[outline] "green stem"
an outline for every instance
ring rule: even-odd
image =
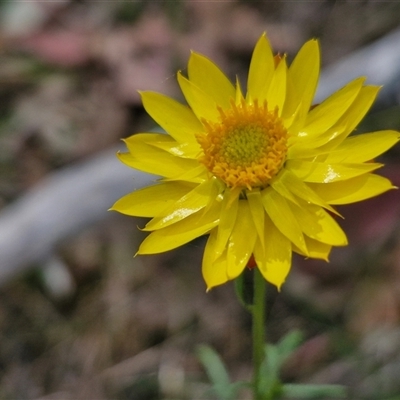
[[[253,375],[253,386],[254,400],[263,400],[263,394],[259,392],[260,370],[264,358],[265,334],[265,309],[266,287],[266,283],[257,266],[254,270],[254,281],[253,304],[251,308],[252,316],[252,322],[253,368],[254,368]]]

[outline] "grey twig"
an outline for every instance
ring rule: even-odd
[[[106,210],[120,197],[136,188],[142,187],[156,178],[154,176],[138,172],[121,164],[116,156],[117,148],[113,148],[87,160],[78,163],[51,174],[39,184],[16,201],[3,209],[0,214],[0,284],[5,282],[14,275],[36,263],[41,262],[51,255],[56,244],[62,240],[97,222],[107,218],[111,214]]]

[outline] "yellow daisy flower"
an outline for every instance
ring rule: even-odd
[[[168,134],[148,133],[136,134],[125,140],[129,152],[118,154],[119,159],[130,167],[163,177],[160,182],[126,195],[115,203],[112,209],[128,215],[152,218],[143,230],[151,232],[139,247],[138,254],[151,254],[171,250],[205,234],[209,234],[203,258],[202,271],[208,289],[240,276],[252,255],[265,279],[280,288],[290,270],[292,251],[308,257],[327,260],[332,246],[343,246],[347,244],[346,236],[331,214],[336,213],[332,206],[355,202],[372,197],[393,188],[389,179],[371,173],[383,165],[371,161],[399,141],[399,132],[388,130],[348,137],[370,108],[379,90],[378,86],[364,86],[365,77],[356,79],[313,108],[312,103],[319,76],[320,58],[318,41],[311,40],[304,44],[288,68],[285,56],[274,56],[266,36],[262,35],[255,47],[251,61],[245,95],[238,81],[234,86],[219,68],[206,57],[193,52],[188,63],[188,78],[178,72],[178,81],[189,107],[159,93],[141,92],[144,108]]]

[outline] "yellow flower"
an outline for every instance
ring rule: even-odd
[[[200,54],[192,53],[188,63],[188,78],[178,72],[178,81],[189,107],[159,93],[141,92],[144,108],[168,134],[144,133],[134,135],[125,140],[129,152],[117,154],[122,162],[136,169],[163,177],[160,182],[126,195],[115,203],[112,209],[128,215],[152,218],[143,230],[151,232],[139,247],[138,254],[151,254],[171,250],[205,234],[209,234],[203,258],[202,271],[208,289],[240,276],[252,254],[265,279],[280,288],[290,270],[292,251],[308,257],[327,260],[332,246],[343,246],[347,244],[346,236],[331,214],[336,212],[331,206],[357,202],[385,192],[393,187],[389,179],[371,173],[382,165],[372,160],[399,141],[399,132],[387,130],[348,137],[370,108],[379,90],[377,86],[364,86],[364,78],[356,79],[313,108],[312,103],[318,80],[320,64],[319,44],[315,39],[306,42],[288,68],[285,56],[274,56],[266,35],[261,35],[252,55],[245,96],[238,81],[234,86],[214,63]]]

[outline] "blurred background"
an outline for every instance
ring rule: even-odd
[[[192,399],[211,399],[205,374],[194,355],[198,343],[212,345],[226,361],[233,379],[247,379],[251,376],[250,317],[237,302],[231,282],[206,294],[200,268],[204,242],[203,237],[177,250],[162,255],[133,257],[144,234],[138,230],[146,221],[106,212],[120,196],[154,180],[119,164],[115,156],[123,137],[157,128],[142,108],[137,90],[154,90],[182,100],[175,78],[178,68],[184,71],[191,49],[211,57],[233,80],[237,73],[244,83],[254,43],[265,30],[275,50],[293,56],[305,41],[316,36],[320,40],[324,73],[319,94],[332,87],[336,89],[355,76],[371,72],[374,84],[386,84],[375,106],[357,132],[400,128],[400,2],[362,1],[117,1],[98,2],[65,0],[54,2],[0,1],[0,399],[120,399],[125,400]],[[333,251],[330,264],[296,258],[288,281],[279,295],[271,285],[268,290],[268,340],[274,342],[292,329],[302,330],[306,341],[286,364],[282,375],[286,382],[339,383],[350,387],[350,399],[400,399],[400,196],[396,190],[378,198],[339,209],[346,219],[340,222],[349,235],[350,246]],[[400,187],[400,149],[398,145],[379,160],[387,165],[380,171]],[[249,393],[242,393],[242,400],[249,399]]]

